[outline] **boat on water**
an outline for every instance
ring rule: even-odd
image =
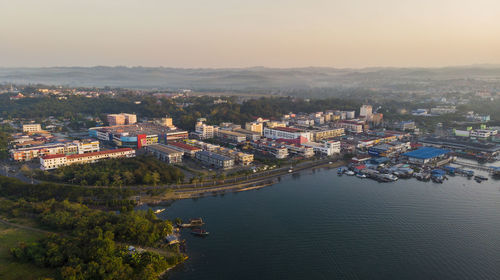
[[[488,178],[484,176],[480,175],[475,175],[474,179],[483,181],[484,180],[488,180]]]
[[[387,182],[396,181],[398,180],[398,177],[392,174],[381,174],[379,175],[382,180]]]
[[[367,178],[367,176],[365,174],[359,173],[355,175],[357,176],[355,177],[362,178]]]
[[[165,208],[161,208],[163,209],[157,209],[153,212],[156,214],[163,213],[161,212],[165,211]]]
[[[196,236],[205,237],[203,236],[208,236],[209,234],[210,233],[206,231],[206,230],[198,228],[196,228],[192,230],[191,233],[192,234]]]
[[[355,174],[353,171],[349,170],[344,173],[349,176],[354,176]]]

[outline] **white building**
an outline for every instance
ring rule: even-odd
[[[217,128],[211,125],[207,125],[201,120],[200,120],[196,123],[195,127],[195,131],[199,136],[200,139],[207,139],[214,138],[216,134]]]
[[[367,119],[371,119],[373,113],[372,112],[372,106],[370,105],[362,105],[360,109],[360,113],[359,116],[361,117],[365,117]]]
[[[319,153],[327,156],[331,156],[335,154],[339,154],[341,149],[341,145],[340,141],[325,141],[321,143],[315,142],[308,142],[303,144],[304,146],[313,148],[314,153]]]
[[[276,127],[274,128],[264,128],[264,137],[272,139],[296,139],[300,137],[306,138],[308,142],[309,141],[311,140],[311,133],[299,129],[287,127]]]

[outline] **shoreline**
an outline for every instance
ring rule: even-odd
[[[167,201],[172,201],[184,199],[205,197],[207,193],[217,194],[229,192],[240,192],[254,190],[274,185],[279,182],[279,177],[289,174],[293,174],[307,170],[313,170],[317,168],[336,168],[345,164],[346,163],[342,160],[331,162],[323,162],[316,165],[293,168],[293,172],[288,172],[289,169],[270,175],[249,180],[218,186],[212,186],[196,188],[177,190],[163,195],[141,198],[141,203],[149,205],[157,205]]]

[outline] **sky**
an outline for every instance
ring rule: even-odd
[[[194,68],[216,68],[261,66],[282,68],[317,66],[346,68],[356,68],[380,66],[409,67],[434,67],[479,64],[500,64],[500,1],[494,0],[230,0],[0,0],[0,67],[79,66],[156,66]]]

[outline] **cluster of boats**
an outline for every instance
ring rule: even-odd
[[[438,169],[425,169],[419,172],[415,172],[411,167],[403,164],[399,164],[388,168],[377,168],[379,169],[353,167],[339,167],[336,173],[340,176],[344,175],[351,176],[355,176],[361,178],[370,178],[382,182],[392,182],[397,180],[400,178],[415,178],[421,181],[432,181],[436,183],[443,183],[444,181],[449,179],[447,175],[453,176],[458,174],[470,178],[474,178],[475,181],[479,183],[489,178],[479,175],[475,175],[474,171],[448,166],[444,166]]]
[[[359,170],[356,172],[346,167],[340,167],[337,171],[338,175],[341,176],[344,174],[348,176],[355,176],[359,178],[369,178],[374,179],[380,182],[392,182],[398,180],[398,177],[393,174],[380,172],[376,170],[372,169],[367,169]]]
[[[190,228],[191,230],[191,234],[196,235],[194,236],[204,237],[209,235],[209,232],[204,229],[202,229],[202,227],[205,223],[203,222],[202,218],[199,218],[195,219],[190,219],[189,223],[181,224],[176,225],[180,228]]]

